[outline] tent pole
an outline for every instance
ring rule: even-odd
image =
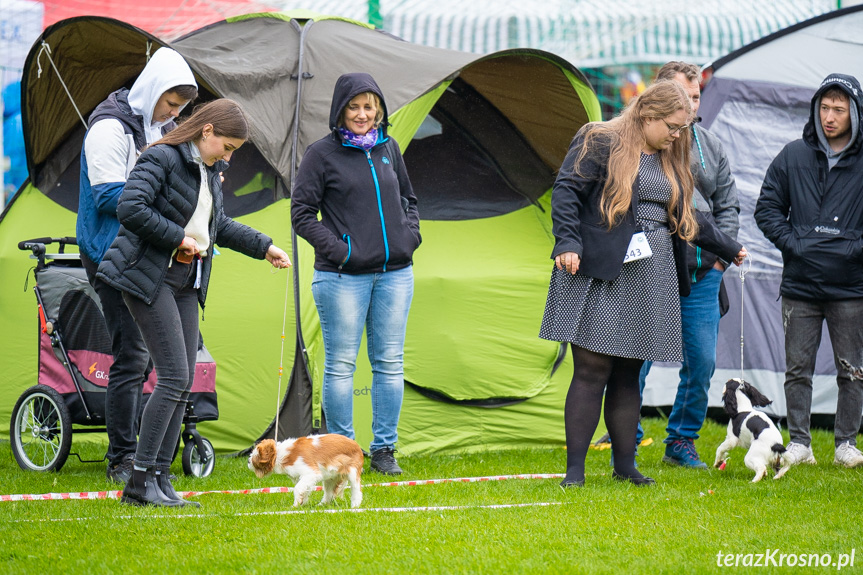
[[[302,28],[300,35],[297,75],[297,91],[292,136],[290,173],[291,177],[290,186],[291,196],[293,191],[293,186],[298,168],[297,156],[298,138],[300,118],[300,110],[303,80],[314,76],[305,72],[303,68],[305,39],[308,31],[314,23],[314,20],[308,20]],[[303,335],[299,288],[300,284],[298,245],[296,232],[291,225],[291,236],[293,264],[292,268],[294,283],[293,293],[294,297],[296,332],[296,343],[302,362],[301,368],[310,382],[311,380],[308,364],[308,355]],[[312,429],[313,433],[321,429],[321,419],[312,406]],[[299,25],[296,20],[292,20],[295,25]]]

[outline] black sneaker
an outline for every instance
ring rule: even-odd
[[[370,468],[386,475],[400,475],[403,471],[398,465],[393,455],[395,451],[392,447],[386,447],[376,450],[371,453],[371,461]]]
[[[109,464],[106,470],[106,477],[108,481],[121,484],[127,483],[132,474],[134,455],[130,454],[125,457],[118,466]]]

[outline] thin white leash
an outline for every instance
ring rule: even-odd
[[[278,443],[279,417],[280,407],[282,398],[281,393],[282,378],[284,371],[283,363],[284,353],[285,331],[288,301],[290,293],[290,282],[291,274],[286,274],[286,289],[283,316],[283,321],[281,337],[280,357],[278,373],[278,385],[275,420],[274,435],[274,440]],[[279,268],[275,268],[271,273],[276,273]]]
[[[739,267],[738,271],[741,283],[741,313],[740,338],[741,375],[739,376],[742,382],[744,379],[744,323],[745,279],[745,275],[751,270],[752,262],[751,256],[748,253],[744,260]]]

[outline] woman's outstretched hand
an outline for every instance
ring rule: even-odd
[[[566,271],[574,275],[575,275],[578,270],[580,263],[580,256],[574,252],[564,252],[555,257],[555,264],[559,270]]]
[[[736,257],[733,259],[734,263],[738,266],[740,266],[748,255],[748,253],[745,247],[743,247],[738,253]]]
[[[287,253],[283,250],[274,245],[270,245],[265,257],[275,268],[286,268],[292,265]]]

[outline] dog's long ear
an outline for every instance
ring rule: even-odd
[[[744,389],[744,393],[749,397],[751,402],[754,407],[764,407],[769,405],[773,402],[753,386],[747,382],[743,382]]]
[[[276,446],[274,440],[268,439],[260,442],[257,447],[259,456],[259,466],[263,468],[273,469],[276,458]]]
[[[734,380],[730,380],[725,384],[722,398],[726,414],[732,417],[736,416],[738,412],[736,393],[738,386],[737,382]]]

